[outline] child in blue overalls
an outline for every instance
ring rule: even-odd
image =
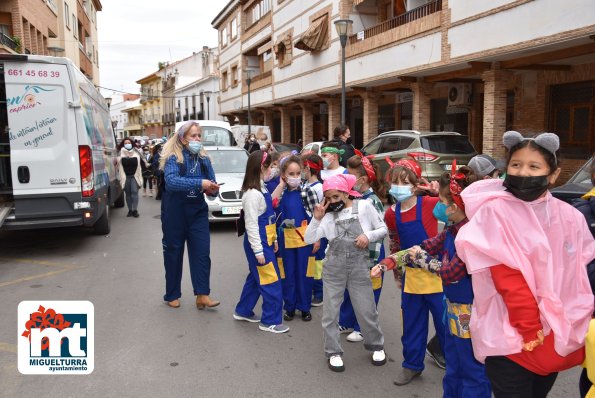
[[[266,152],[258,150],[249,155],[242,189],[243,193],[242,199],[245,227],[244,248],[250,269],[233,316],[237,321],[259,322],[259,330],[275,333],[286,333],[290,328],[282,324],[282,289],[279,270],[276,260],[275,252],[277,248],[275,217],[270,193],[266,189],[264,181],[270,172],[271,159]],[[256,316],[253,310],[260,296],[263,298],[261,317]]]
[[[321,172],[324,168],[322,158],[315,153],[310,153],[302,157],[304,166],[303,168],[302,177],[305,182],[302,192],[302,199],[309,216],[311,218],[315,205],[321,203],[324,197],[322,187],[322,183]],[[323,303],[323,288],[321,276],[322,264],[324,259],[328,241],[324,238],[319,241],[319,246],[315,243],[313,248],[314,258],[316,266],[316,270],[313,282],[313,292],[311,304],[312,307],[320,307]]]
[[[410,269],[424,269],[441,277],[447,302],[447,321],[445,336],[444,352],[446,361],[446,371],[443,381],[443,398],[491,398],[490,383],[486,375],[484,365],[475,359],[472,346],[469,325],[473,300],[473,291],[471,283],[471,276],[467,273],[465,263],[456,255],[455,239],[459,229],[468,222],[464,210],[464,204],[460,195],[463,189],[477,178],[469,167],[463,167],[452,175],[445,173],[440,179],[439,201],[434,211],[437,217],[447,225],[443,232],[409,249],[404,261]],[[386,270],[395,265],[394,260],[388,268],[380,266],[373,271],[378,272],[378,268]],[[400,255],[394,255],[391,259],[396,260]]]
[[[367,199],[373,204],[381,218],[384,217],[384,206],[378,195],[385,197],[387,192],[385,184],[381,178],[376,178],[381,174],[378,166],[374,166],[360,151],[356,150],[356,155],[347,160],[347,168],[348,172],[356,177],[356,183],[353,189],[362,194],[362,199]],[[342,333],[349,333],[346,339],[351,342],[359,342],[364,340],[351,303],[348,290],[345,290],[345,298],[341,308],[339,320],[339,328]],[[370,242],[369,251],[370,268],[385,258],[384,241]],[[382,289],[383,275],[372,279],[372,283],[376,305],[378,305],[379,300]]]
[[[423,269],[407,269],[400,279],[402,286],[401,304],[403,323],[402,345],[404,358],[401,370],[394,381],[395,385],[405,385],[424,371],[424,359],[428,333],[429,316],[431,312],[435,329],[441,348],[444,344],[444,327],[442,322],[444,311],[442,283],[439,277]],[[390,195],[396,200],[396,204],[388,209],[385,214],[385,222],[388,228],[392,254],[419,244],[426,239],[437,235],[438,223],[432,212],[439,198],[415,195],[421,176],[421,170],[415,162],[407,159],[399,161],[388,173],[391,182]]]
[[[315,262],[312,254],[313,246],[305,244],[304,237],[310,218],[307,213],[302,200],[302,162],[300,156],[292,155],[281,160],[281,182],[273,194],[273,198],[279,198],[277,209],[280,215],[277,224],[279,228],[279,236],[284,275],[282,283],[285,314],[283,320],[290,321],[294,319],[296,309],[300,311],[303,322],[312,320],[311,307],[313,277],[315,272]]]

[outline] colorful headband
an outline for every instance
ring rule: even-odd
[[[305,166],[315,170],[317,171],[321,171],[323,168],[323,166],[319,164],[313,162],[309,160],[305,160],[304,164]]]
[[[321,153],[330,153],[334,154],[343,155],[345,151],[342,149],[338,149],[334,147],[325,147],[321,149]]]
[[[268,156],[267,152],[265,151],[263,151],[263,155],[261,161],[261,166],[263,166]]]
[[[334,189],[348,194],[353,197],[362,197],[361,193],[360,193],[352,189],[356,181],[356,176],[349,174],[339,174],[330,177],[323,182],[323,191],[326,191]]]
[[[449,190],[454,201],[457,206],[464,211],[465,209],[464,203],[461,197],[462,188],[459,184],[458,181],[464,180],[466,178],[465,174],[457,171],[456,163],[456,159],[453,159],[452,166],[451,175],[449,185]]]
[[[368,158],[364,156],[362,152],[356,149],[354,151],[357,156],[360,157],[361,161],[367,176],[369,178],[370,182],[374,182],[377,178],[373,167],[371,163]]]

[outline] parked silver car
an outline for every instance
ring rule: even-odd
[[[217,181],[221,186],[218,197],[213,198],[206,196],[206,201],[209,208],[209,222],[216,222],[235,221],[239,216],[242,206],[241,200],[242,196],[241,188],[244,177],[248,154],[243,148],[226,146],[224,147],[211,146],[206,148],[212,164],[216,177]]]

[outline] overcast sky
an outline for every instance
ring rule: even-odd
[[[191,55],[193,51],[200,51],[204,45],[211,47],[217,46],[217,31],[211,27],[211,22],[229,1],[226,0],[100,0],[104,10],[98,13],[99,56],[100,66],[100,86],[112,89],[135,93],[139,92],[140,86],[134,82],[157,70],[158,61],[175,61]],[[112,95],[110,90],[102,90],[104,96]]]

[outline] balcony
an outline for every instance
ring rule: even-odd
[[[6,35],[2,33],[0,33],[0,46],[4,46],[15,52],[19,52],[16,50],[18,49],[18,45],[13,39]]]
[[[442,9],[442,0],[434,0],[422,6],[418,7],[396,17],[369,28],[350,36],[346,56],[352,56],[382,46],[386,45],[440,26],[440,12]]]
[[[252,78],[250,87],[251,91],[254,91],[261,88],[272,84],[272,71],[267,71],[253,77]],[[248,87],[246,82],[244,79],[242,87],[242,93],[247,93]]]

